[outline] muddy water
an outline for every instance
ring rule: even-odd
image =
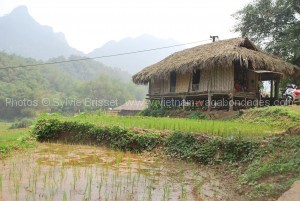
[[[196,165],[183,162],[178,162],[164,161],[126,152],[126,153],[104,148],[76,145],[50,144],[41,144],[34,150],[20,154],[0,162],[0,201],[25,200],[94,200],[156,200],[186,200],[190,201],[213,200],[238,200],[237,196],[225,187],[226,185],[220,183],[217,176],[213,175],[211,171],[202,167]]]

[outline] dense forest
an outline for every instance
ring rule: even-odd
[[[10,119],[26,117],[33,117],[42,112],[70,114],[87,111],[106,110],[109,108],[117,106],[123,103],[127,100],[133,99],[140,100],[144,99],[146,92],[146,87],[142,86],[137,86],[132,83],[130,74],[119,69],[107,67],[99,62],[91,60],[78,61],[74,62],[58,63],[64,61],[81,59],[84,57],[72,56],[68,58],[60,57],[47,61],[55,64],[39,65],[30,67],[8,68],[9,67],[32,65],[43,63],[30,58],[25,58],[18,56],[0,52],[0,119]]]

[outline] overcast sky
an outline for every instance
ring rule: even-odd
[[[20,5],[27,5],[30,15],[41,24],[53,27],[55,32],[63,32],[69,44],[73,47],[87,53],[111,40],[119,40],[126,37],[136,37],[145,33],[153,35],[160,38],[172,38],[182,43],[197,41],[208,39],[210,35],[217,35],[222,39],[240,36],[238,33],[233,33],[232,30],[235,23],[234,19],[231,15],[251,1],[252,0],[148,0],[0,0],[0,16],[10,13],[12,9]]]

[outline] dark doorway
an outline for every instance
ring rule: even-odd
[[[176,88],[176,72],[171,72],[170,75],[170,92],[175,92]]]
[[[199,90],[200,80],[200,69],[196,69],[198,70],[194,71],[193,76],[192,85],[192,89],[193,91],[197,91]]]

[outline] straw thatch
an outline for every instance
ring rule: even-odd
[[[132,100],[128,101],[122,105],[115,108],[112,110],[119,111],[125,110],[128,111],[141,111],[147,108],[148,106],[146,101],[139,101],[135,100]]]
[[[295,73],[300,71],[299,67],[286,62],[275,56],[267,53],[258,48],[247,38],[236,38],[232,39],[224,40],[198,46],[174,53],[163,60],[157,63],[145,68],[141,71],[133,76],[133,82],[137,84],[147,84],[152,79],[160,77],[169,77],[170,72],[174,71],[181,74],[190,73],[198,69],[208,68],[213,66],[226,67],[231,66],[235,63],[237,63],[241,66],[255,70],[266,70],[281,73],[285,75],[292,75]]]

